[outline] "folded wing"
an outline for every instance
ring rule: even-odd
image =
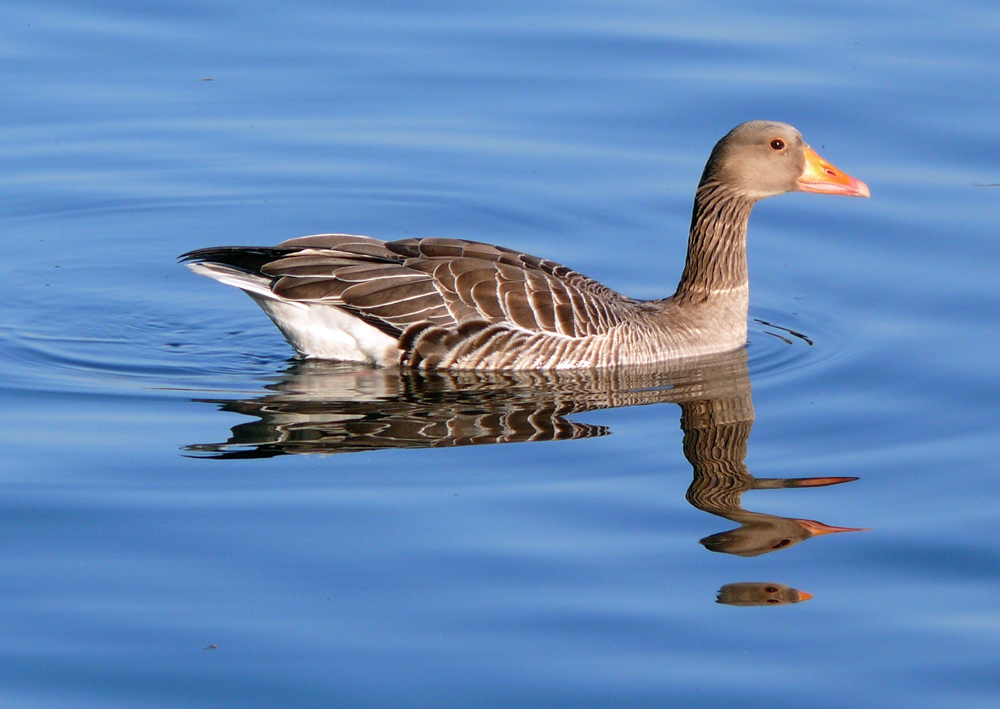
[[[327,302],[345,309],[389,334],[400,335],[409,327],[422,322],[449,329],[470,322],[485,322],[522,330],[574,338],[603,334],[628,318],[638,303],[562,265],[508,249],[469,241],[427,238],[386,242],[366,237],[346,235],[318,235],[289,240],[275,247],[276,257],[259,266],[260,273],[273,279],[271,289],[277,297],[298,301]]]

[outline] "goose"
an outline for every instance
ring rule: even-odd
[[[507,248],[457,239],[413,238],[391,241],[346,234],[321,234],[290,239],[272,247],[214,247],[190,251],[179,258],[195,272],[243,290],[265,311],[301,357],[360,362],[387,367],[469,370],[525,370],[611,367],[619,365],[650,364],[734,350],[746,344],[748,307],[747,226],[752,206],[765,197],[796,191],[869,198],[869,187],[823,160],[791,125],[777,122],[752,121],[736,126],[713,147],[696,192],[685,263],[675,294],[660,300],[641,300],[627,297],[563,265]]]

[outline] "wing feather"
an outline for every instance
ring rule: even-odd
[[[387,278],[357,282],[349,281],[353,283],[342,292],[340,296],[344,303],[360,309],[370,309],[425,296],[434,296],[440,303],[440,295],[433,282],[425,277],[414,278]]]
[[[472,304],[488,321],[499,322],[505,318],[505,312],[501,304],[499,294],[499,285],[495,279],[479,281],[472,286],[471,293]]]

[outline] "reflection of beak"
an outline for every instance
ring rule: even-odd
[[[833,533],[865,531],[871,531],[871,528],[859,528],[837,527],[824,524],[813,520],[797,519],[796,522],[812,536],[816,536]]]
[[[805,146],[806,167],[797,182],[798,191],[850,196],[869,197],[870,193],[868,186],[863,182],[854,178],[839,170],[819,156],[812,148]]]
[[[804,591],[798,590],[797,592],[799,597],[799,601],[805,601],[809,600],[813,598],[813,594]]]
[[[802,487],[814,487],[834,485],[858,480],[860,478],[854,477],[816,477],[814,478],[798,478],[786,479],[786,486],[795,488]]]

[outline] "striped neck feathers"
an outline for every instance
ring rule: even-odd
[[[748,286],[746,250],[746,238],[749,215],[756,200],[738,194],[721,181],[707,176],[698,187],[694,205],[685,266],[673,300],[680,303],[704,302],[714,295],[723,295]]]

